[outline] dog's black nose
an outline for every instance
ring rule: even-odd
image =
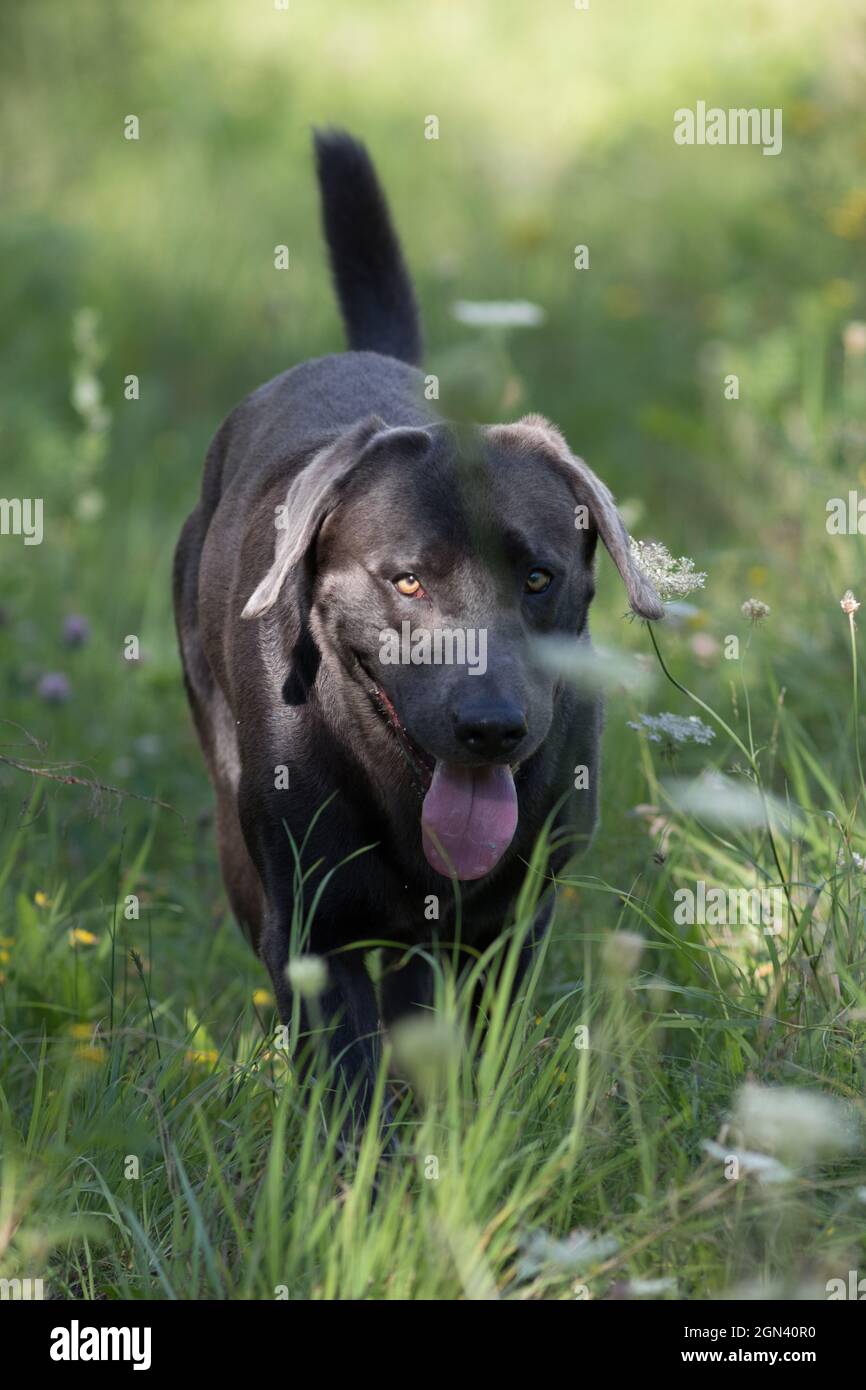
[[[517,704],[509,701],[487,702],[466,703],[455,712],[454,725],[457,738],[469,751],[489,761],[509,756],[528,732],[523,713]]]

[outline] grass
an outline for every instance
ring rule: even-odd
[[[545,9],[543,22],[508,4],[408,8],[399,34],[373,2],[338,10],[327,29],[299,2],[289,45],[230,5],[208,6],[208,20],[114,4],[7,16],[4,124],[13,168],[0,234],[18,272],[0,291],[9,401],[2,424],[5,495],[45,498],[46,542],[35,548],[2,536],[3,604],[0,625],[0,1275],[45,1278],[52,1296],[82,1298],[711,1298],[727,1293],[824,1298],[826,1281],[864,1267],[864,785],[860,770],[862,643],[839,599],[864,591],[861,538],[827,532],[826,502],[862,487],[866,361],[847,325],[866,318],[859,272],[866,226],[855,52],[862,21],[847,5],[706,6],[686,37],[670,4],[628,7],[629,46],[618,14]],[[301,1084],[281,1043],[266,976],[229,917],[216,865],[204,774],[183,699],[169,605],[170,556],[219,417],[258,381],[339,341],[315,226],[307,124],[340,121],[368,137],[390,187],[425,309],[434,367],[455,393],[468,361],[495,416],[542,408],[615,489],[632,530],[694,557],[708,587],[655,629],[624,622],[612,567],[600,561],[595,638],[638,664],[650,686],[610,684],[599,836],[562,882],[553,930],[513,1014],[489,988],[485,1047],[466,1022],[472,984],[439,961],[437,1025],[394,1042],[395,1152],[381,1158],[375,1126],[356,1152],[339,1152],[325,1077]],[[785,108],[785,152],[676,150],[670,113],[703,94],[724,106],[754,103]],[[678,921],[676,894],[701,882],[726,889],[778,888],[785,901],[784,929]],[[447,307],[454,298],[531,298],[548,312],[544,328],[494,341],[456,326]],[[698,718],[715,732],[711,744],[654,742],[628,725],[661,710]],[[490,972],[509,970],[545,866],[542,847]],[[117,134],[127,111],[140,111],[144,137],[136,148]],[[286,240],[293,254],[288,278],[272,271],[272,246]],[[754,595],[772,610],[752,627],[739,608]],[[440,112],[441,142],[423,145],[426,112]],[[592,272],[573,272],[574,243],[590,244]],[[71,614],[90,624],[77,647],[62,636]],[[69,697],[50,702],[40,681],[62,675]],[[724,399],[727,374],[739,375],[740,399]],[[708,800],[702,773],[728,779]],[[786,1170],[770,1182],[755,1153]],[[139,376],[139,400],[123,396],[128,374]]]
[[[864,1181],[863,1149],[823,1155],[820,1133],[783,1184],[767,1184],[747,1171],[731,1182],[701,1141],[720,1138],[734,1154],[748,1146],[729,1125],[732,1098],[745,1081],[818,1090],[837,1099],[855,1134],[863,1108],[863,873],[850,854],[860,837],[850,807],[828,781],[784,703],[754,763],[769,759],[802,817],[796,840],[757,824],[733,833],[665,808],[665,768],[652,761],[652,745],[629,734],[658,805],[641,815],[655,825],[634,878],[616,883],[591,872],[566,877],[553,933],[515,1012],[505,1013],[503,990],[489,990],[487,1042],[462,1044],[474,980],[454,981],[447,959],[439,964],[438,1027],[398,1046],[391,1073],[409,1079],[400,1092],[396,1153],[382,1159],[377,1131],[371,1127],[356,1154],[339,1153],[324,1077],[300,1087],[278,1042],[269,996],[232,923],[202,921],[196,886],[162,897],[150,866],[157,814],[78,885],[43,877],[23,848],[36,830],[45,855],[62,835],[63,806],[36,781],[2,874],[7,893],[14,868],[25,870],[5,948],[3,1110],[4,1272],[10,1277],[48,1268],[50,1289],[60,1297],[266,1298],[601,1297],[615,1283],[637,1294],[702,1298],[742,1285],[800,1297],[862,1258]],[[779,938],[748,926],[681,927],[673,919],[672,885],[779,883],[778,857],[793,910]],[[542,850],[513,923],[497,950],[506,973],[528,923],[544,864]],[[141,916],[126,918],[132,893],[140,898]]]

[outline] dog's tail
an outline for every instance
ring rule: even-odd
[[[329,251],[329,258],[350,349],[375,351],[417,366],[422,354],[420,322],[412,285],[374,167],[364,146],[342,130],[315,131],[314,136],[316,163],[321,196],[323,227]]]

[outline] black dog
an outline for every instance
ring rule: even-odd
[[[420,333],[414,295],[373,167],[362,145],[337,131],[315,137],[325,234],[351,351],[300,365],[256,390],[227,417],[208,451],[200,501],[183,528],[175,559],[175,608],[187,691],[216,796],[219,849],[225,884],[236,916],[268,965],[284,1022],[292,1015],[286,968],[293,922],[305,921],[319,892],[305,949],[328,958],[328,986],[319,1003],[330,1025],[330,1048],[363,1113],[376,1067],[378,1027],[431,1000],[429,968],[412,945],[454,940],[457,894],[461,939],[482,950],[502,932],[539,832],[556,807],[561,842],[551,864],[555,871],[568,855],[567,835],[588,840],[595,818],[600,710],[594,698],[579,696],[534,662],[534,638],[555,632],[587,644],[596,539],[600,535],[624,580],[632,608],[646,618],[662,615],[656,593],[630,560],[628,538],[609,492],[543,417],[529,416],[514,424],[459,430],[434,419],[423,400]],[[392,941],[378,1000],[356,941]],[[576,765],[588,768],[588,788],[574,791]]]

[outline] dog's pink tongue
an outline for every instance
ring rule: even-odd
[[[424,799],[422,813],[422,843],[427,860],[438,873],[463,880],[477,879],[489,873],[499,860],[513,839],[518,819],[517,793],[509,766],[492,765],[474,769],[437,761],[431,785]]]

